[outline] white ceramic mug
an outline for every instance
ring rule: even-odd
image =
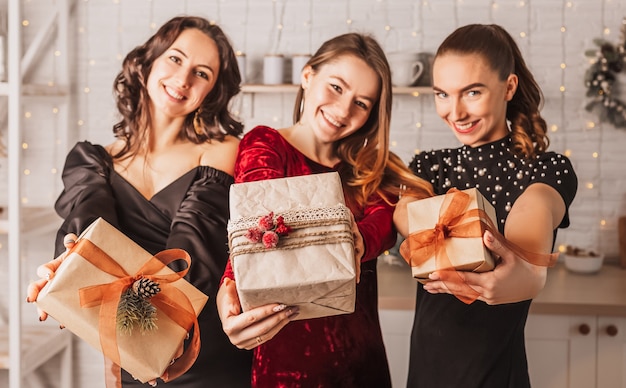
[[[277,55],[267,55],[264,57],[263,68],[263,78],[264,84],[270,85],[283,84],[284,76],[284,59],[282,55],[275,54]]]
[[[301,84],[301,74],[302,70],[311,57],[309,54],[305,54],[292,55],[292,84],[297,85]]]
[[[387,55],[391,70],[392,84],[395,86],[411,86],[415,84],[423,74],[424,68],[423,62],[419,58],[419,53],[401,52],[395,52]]]

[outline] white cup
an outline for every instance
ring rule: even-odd
[[[311,57],[310,55],[306,54],[300,54],[292,56],[292,84],[297,85],[301,84],[301,74],[302,70]]]
[[[237,63],[241,77],[241,82],[242,84],[246,83],[246,57],[245,53],[240,52],[236,52],[236,57]]]
[[[424,70],[424,65],[422,61],[420,61],[418,53],[400,52],[395,52],[387,55],[388,61],[390,65],[391,71],[392,84],[395,86],[413,86],[419,79],[421,77]]]
[[[264,84],[271,85],[282,84],[284,81],[284,59],[282,55],[267,55],[264,57],[263,68],[263,78]]]

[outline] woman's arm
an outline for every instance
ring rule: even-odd
[[[407,205],[412,202],[418,200],[418,198],[409,196],[403,196],[397,203],[394,210],[393,215],[393,220],[395,227],[400,235],[404,238],[408,237],[409,231]]]
[[[363,210],[363,216],[356,219],[357,226],[363,240],[364,250],[361,261],[368,261],[376,258],[386,250],[394,246],[397,238],[397,233],[393,224],[393,218],[394,206],[389,204],[379,197],[372,203],[366,206]]]
[[[216,298],[217,309],[224,331],[235,346],[244,349],[251,349],[272,338],[297,314],[299,309],[275,303],[255,308],[242,313],[236,286],[236,282],[230,261],[228,260]],[[235,168],[235,182],[245,182],[284,177],[286,173],[286,162],[278,147],[280,134],[270,128],[256,128],[246,135],[240,143]]]
[[[464,272],[465,282],[481,295],[477,298],[489,304],[513,303],[534,298],[544,288],[547,272],[547,267],[530,264],[523,258],[499,243],[490,233],[486,232],[483,240],[487,248],[491,250],[493,255],[500,258],[494,270],[482,273]],[[514,204],[505,224],[505,234],[506,239],[528,251],[540,253],[548,253],[552,252],[554,230],[558,228],[565,214],[566,206],[562,197],[554,188],[542,183],[537,183],[528,187]],[[456,293],[460,290],[450,290],[440,280],[439,273],[433,272],[430,277],[431,281],[423,287],[430,293]]]

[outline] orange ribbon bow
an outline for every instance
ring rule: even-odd
[[[419,266],[435,255],[435,265],[440,274],[440,278],[448,288],[458,290],[454,295],[468,305],[473,302],[481,295],[466,283],[462,272],[455,269],[448,256],[445,247],[445,240],[449,238],[471,238],[482,237],[485,230],[489,230],[501,244],[514,252],[528,262],[535,265],[552,267],[558,258],[558,253],[547,254],[528,252],[508,240],[500,233],[484,210],[480,209],[465,210],[471,201],[469,195],[457,189],[453,188],[446,193],[439,212],[439,218],[434,228],[422,230],[410,234],[400,246],[400,253],[410,266]]]
[[[180,290],[171,284],[186,275],[191,262],[189,254],[181,249],[170,249],[159,252],[149,260],[133,275],[128,274],[116,261],[89,240],[81,239],[71,250],[75,252],[102,271],[118,278],[110,283],[85,287],[79,290],[81,308],[87,308],[100,306],[99,315],[99,324],[100,342],[103,354],[119,367],[120,357],[116,339],[116,319],[117,309],[121,295],[127,289],[139,278],[147,278],[159,284],[161,291],[151,298],[151,303],[178,325],[188,332],[193,327],[193,335],[190,345],[176,362],[170,365],[162,377],[165,381],[170,381],[183,374],[192,366],[196,359],[200,348],[200,341],[198,323],[193,306],[187,296]],[[158,272],[169,264],[178,260],[184,260],[188,266],[182,271],[157,275]],[[114,368],[119,381],[113,383],[107,379],[107,387],[110,383],[120,387],[119,368]]]

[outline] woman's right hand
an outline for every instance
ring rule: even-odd
[[[250,350],[271,339],[298,314],[298,307],[290,307],[283,304],[270,304],[258,307],[242,313],[236,287],[235,281],[231,279],[226,278],[218,291],[216,301],[219,316],[221,320],[223,329],[233,344],[239,348]]]
[[[56,258],[42,265],[37,268],[37,274],[40,279],[35,281],[30,282],[27,288],[27,302],[32,303],[36,301],[39,293],[51,278],[52,279],[56,271],[66,257],[68,252],[75,244],[77,237],[75,234],[71,233],[64,236],[64,244],[66,251],[61,254]],[[47,313],[38,308],[37,309],[40,321],[45,321],[49,317]]]

